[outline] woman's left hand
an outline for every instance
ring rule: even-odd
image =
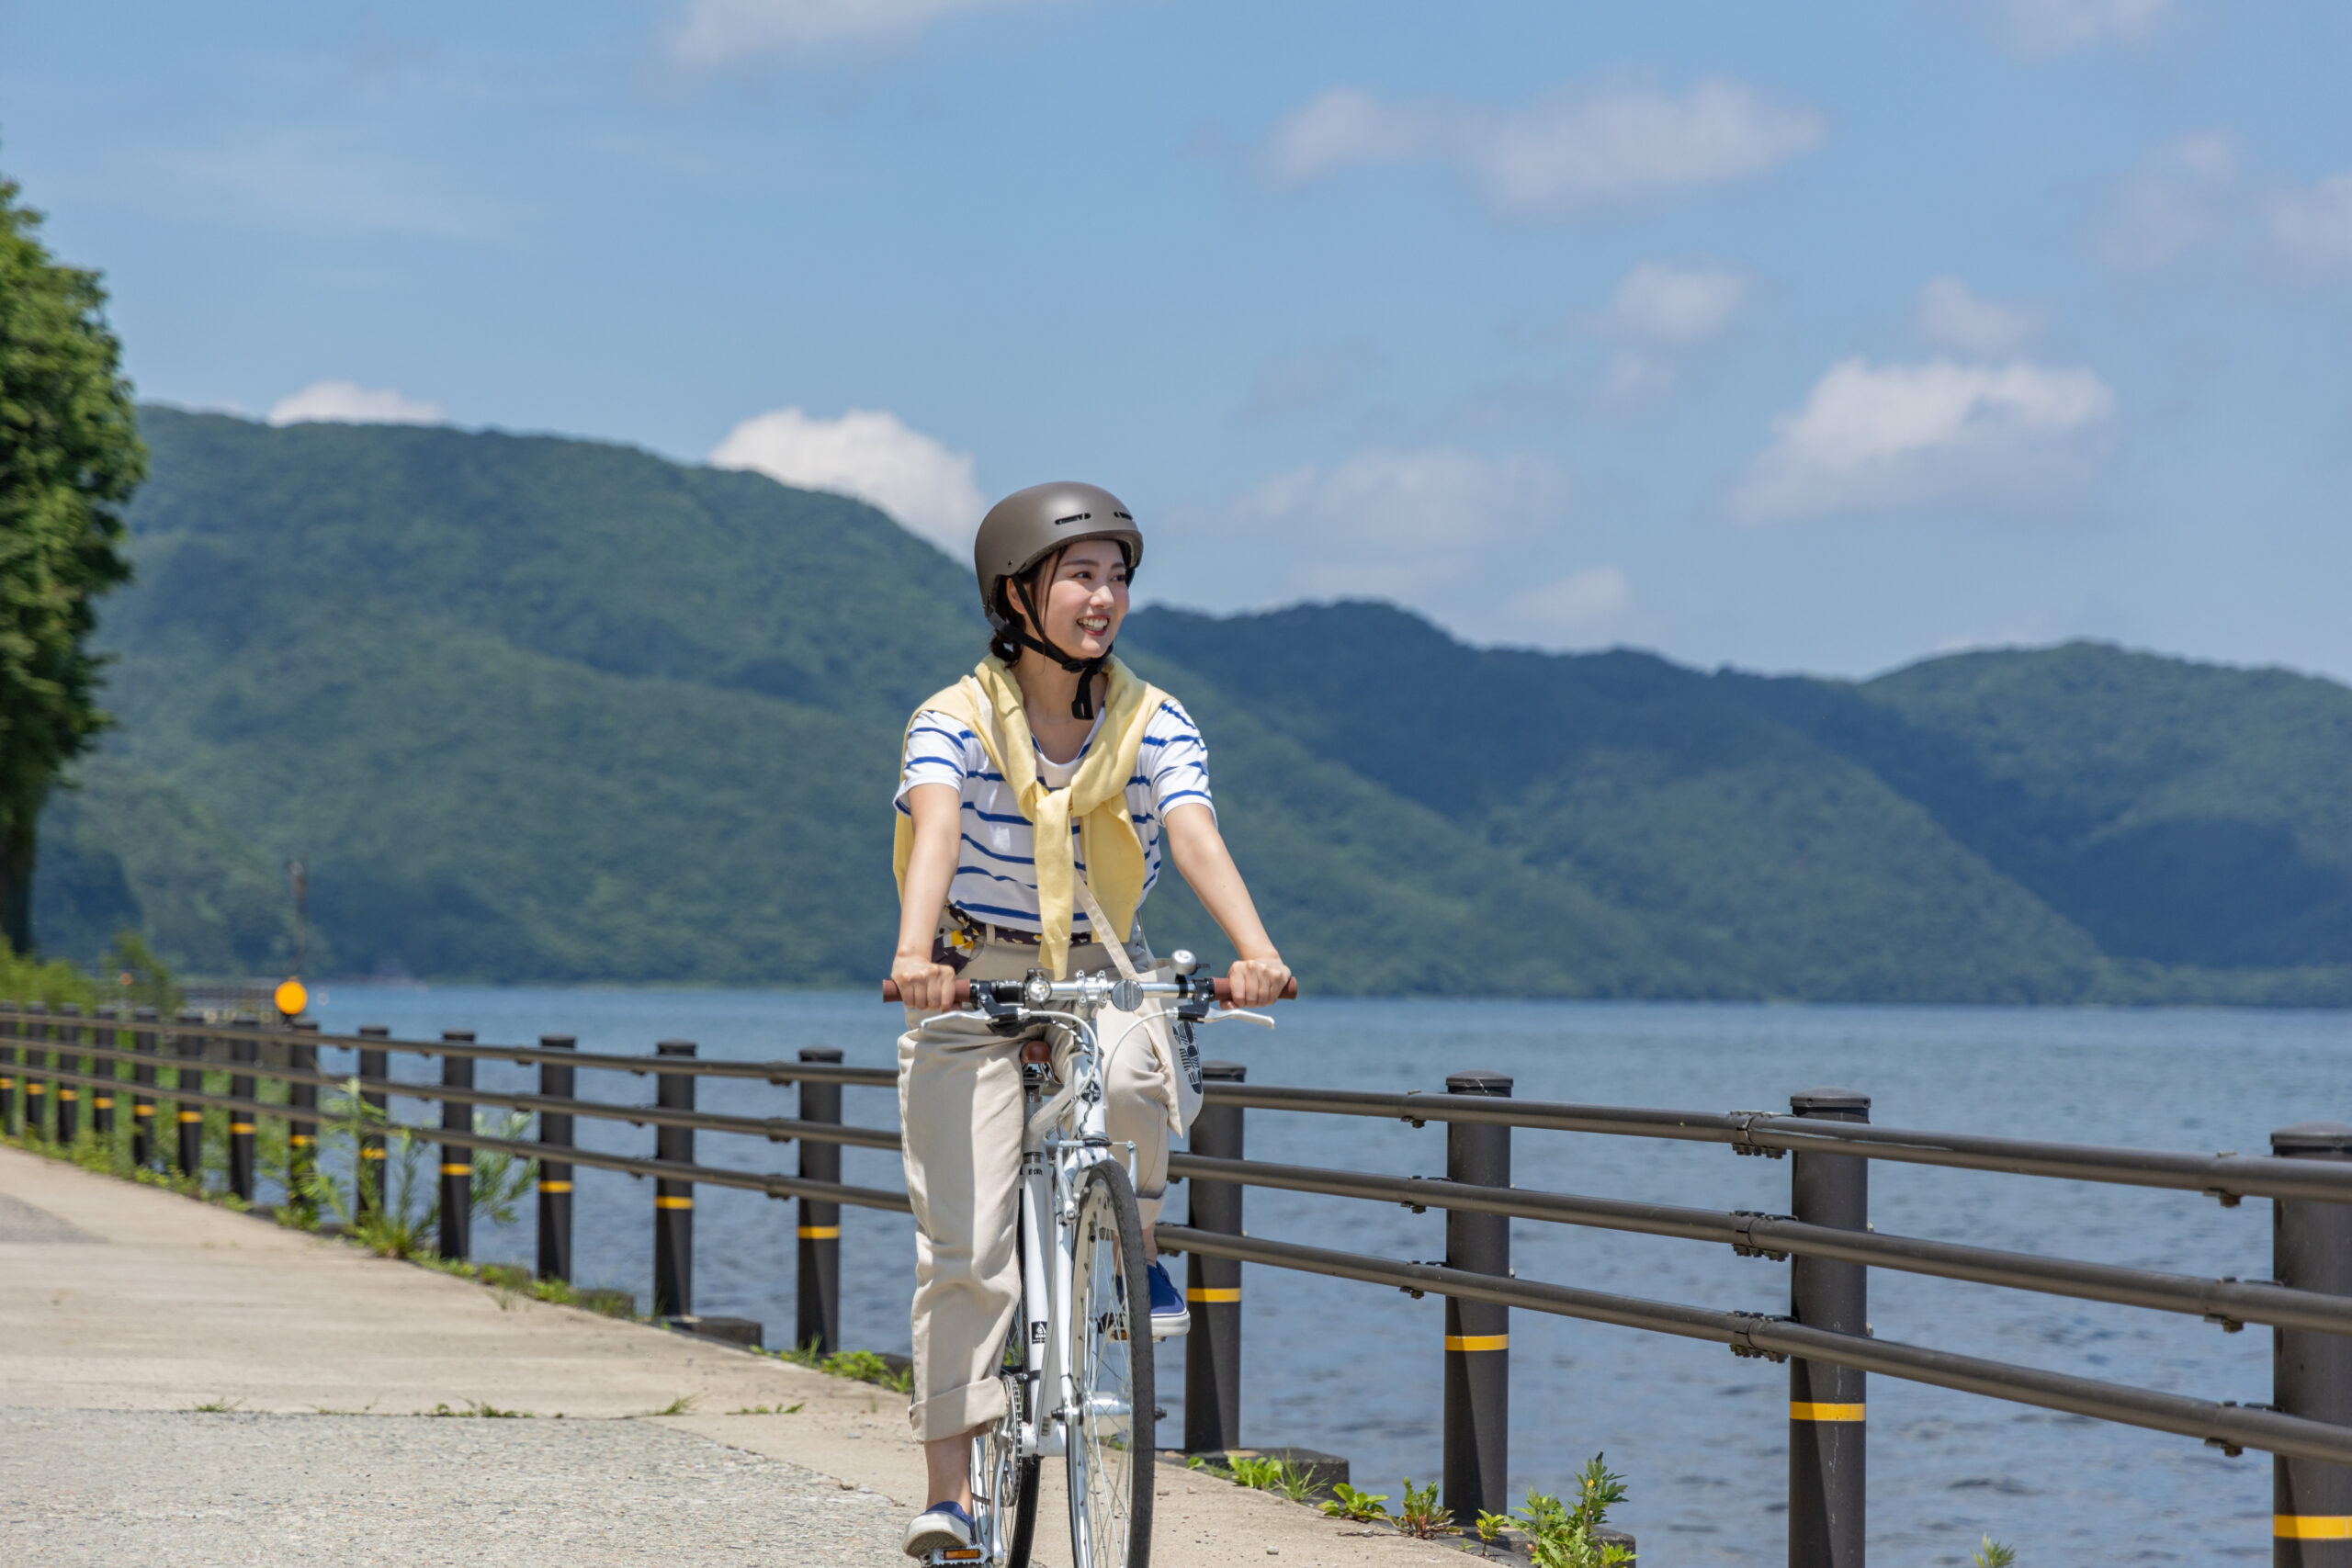
[[[1252,1008],[1266,1006],[1279,999],[1293,976],[1277,953],[1261,958],[1238,960],[1230,966],[1227,976],[1230,992],[1228,1006]]]

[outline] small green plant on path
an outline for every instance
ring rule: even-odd
[[[645,1413],[647,1416],[655,1417],[676,1416],[689,1414],[697,1403],[699,1396],[693,1394],[683,1394],[674,1399],[667,1406]]]
[[[1388,1495],[1365,1493],[1340,1482],[1333,1486],[1333,1497],[1319,1506],[1325,1515],[1355,1522],[1390,1522],[1385,1505]]]
[[[188,1413],[234,1413],[242,1410],[242,1400],[237,1398],[222,1397],[187,1407]]]
[[[730,1410],[727,1414],[734,1416],[775,1416],[797,1414],[805,1407],[806,1400],[788,1406],[778,1404],[746,1406]]]
[[[1451,1512],[1438,1504],[1438,1483],[1416,1488],[1408,1477],[1403,1481],[1404,1497],[1394,1522],[1400,1531],[1422,1540],[1429,1540],[1461,1533],[1453,1524]]]
[[[2014,1550],[1984,1534],[1971,1559],[1974,1568],[2015,1568],[2017,1559]]]
[[[513,1419],[535,1418],[535,1413],[497,1407],[485,1402],[469,1400],[464,1409],[454,1409],[445,1403],[437,1404],[433,1409],[423,1414],[430,1417],[467,1417]]]
[[[1483,1545],[1491,1546],[1503,1540],[1506,1532],[1518,1522],[1509,1514],[1499,1514],[1481,1509],[1478,1515],[1475,1528],[1476,1537]]]
[[[1632,1560],[1623,1548],[1595,1539],[1609,1509],[1627,1495],[1623,1477],[1606,1469],[1603,1454],[1596,1454],[1578,1474],[1577,1502],[1571,1507],[1555,1495],[1542,1494],[1531,1487],[1520,1517],[1531,1537],[1531,1561],[1534,1568],[1608,1568]]]
[[[869,1350],[841,1350],[821,1354],[812,1340],[799,1346],[763,1351],[783,1360],[832,1376],[870,1383],[901,1394],[912,1393],[911,1367],[894,1371],[881,1354]]]
[[[1283,1456],[1235,1457],[1228,1460],[1228,1468],[1219,1469],[1201,1463],[1196,1457],[1188,1464],[1223,1475],[1246,1488],[1271,1492],[1293,1502],[1306,1502],[1317,1489],[1313,1472]]]

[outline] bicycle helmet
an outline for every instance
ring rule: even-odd
[[[1092,681],[1110,654],[1088,660],[1076,658],[1023,626],[1011,600],[1016,594],[1032,625],[1043,627],[1043,616],[1029,586],[1029,574],[1039,562],[1082,539],[1108,538],[1120,545],[1131,581],[1143,554],[1143,536],[1126,505],[1105,489],[1080,482],[1063,481],[1029,487],[1000,500],[982,519],[975,542],[975,570],[984,611],[997,639],[1037,652],[1080,677],[1071,713],[1090,722],[1094,716]]]

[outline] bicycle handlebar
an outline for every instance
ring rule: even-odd
[[[1217,976],[1210,982],[1209,987],[1216,1000],[1220,1003],[1231,1005],[1230,980]],[[972,998],[973,981],[959,978],[955,984],[954,1001],[959,1007],[968,1005]],[[896,980],[885,979],[882,987],[882,999],[886,1002],[898,1002],[902,999]],[[1164,983],[1145,982],[1147,993],[1176,994],[1176,987]],[[1280,999],[1295,999],[1298,993],[1297,981],[1295,976],[1288,980]]]

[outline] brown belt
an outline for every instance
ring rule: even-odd
[[[951,907],[948,912],[948,919],[969,934],[1014,945],[1035,947],[1041,944],[1041,932],[992,924],[977,919]],[[1074,933],[1070,939],[1072,947],[1095,943],[1097,940],[1091,933]]]

